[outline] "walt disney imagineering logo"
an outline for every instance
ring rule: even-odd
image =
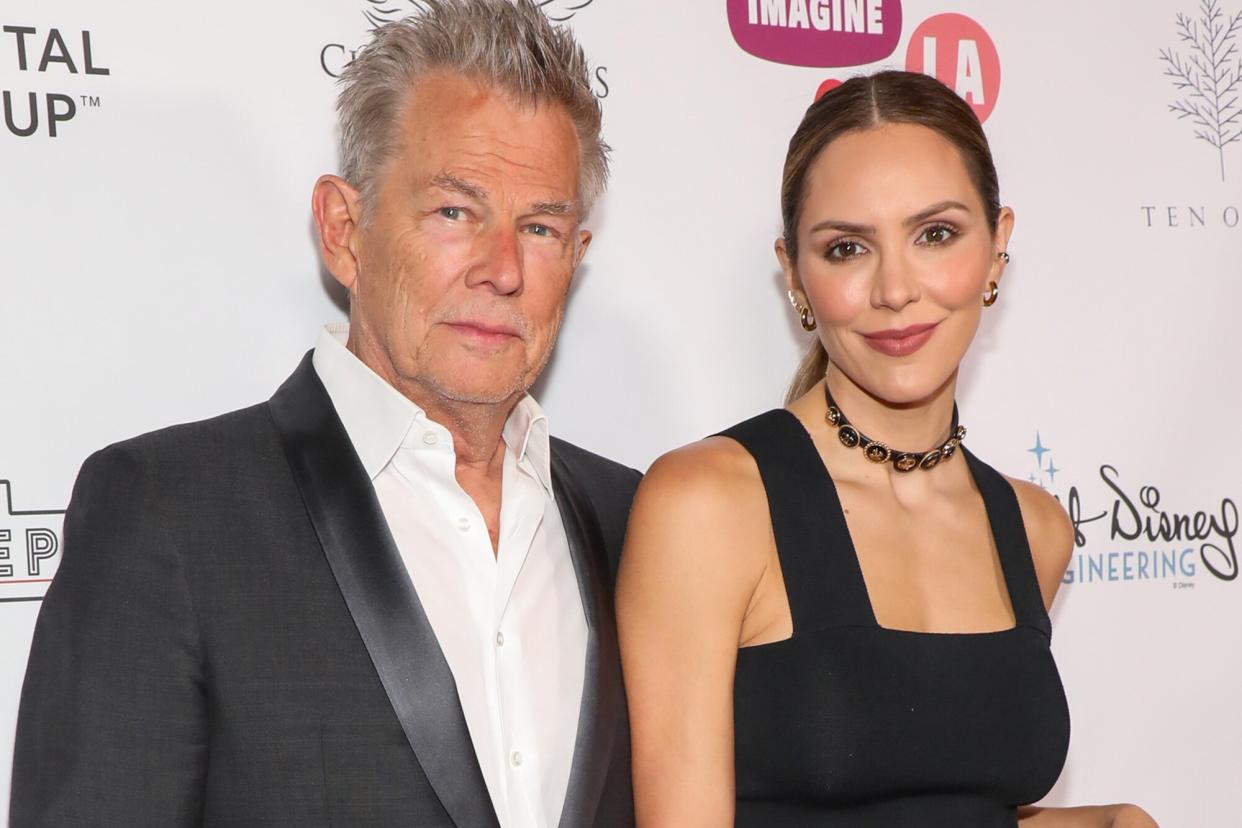
[[[1063,580],[1063,584],[1168,580],[1177,589],[1193,588],[1200,565],[1220,581],[1234,581],[1240,574],[1235,541],[1239,531],[1239,513],[1235,501],[1227,497],[1212,507],[1191,512],[1168,511],[1162,505],[1162,493],[1156,485],[1140,485],[1136,492],[1123,482],[1122,473],[1114,465],[1101,465],[1097,473],[1104,488],[1104,497],[1095,499],[1112,502],[1102,510],[1088,510],[1079,486],[1070,485],[1066,499],[1058,498],[1066,507],[1074,527],[1076,548]],[[1044,445],[1037,431],[1034,446],[1026,450],[1036,461],[1028,480],[1052,491],[1062,470],[1056,467],[1052,457],[1052,449]],[[1096,539],[1088,550],[1088,533],[1105,534],[1110,549],[1100,550]]]
[[[7,480],[0,480],[0,504],[6,508],[0,515],[0,603],[41,600],[59,564],[63,526],[64,510],[17,511],[13,509],[11,483]]]
[[[1235,40],[1242,27],[1242,11],[1231,17],[1222,12],[1218,0],[1201,0],[1198,17],[1193,18],[1180,12],[1176,16],[1177,39],[1188,50],[1184,53],[1171,48],[1159,50],[1159,57],[1165,68],[1164,74],[1182,96],[1167,107],[1180,120],[1188,120],[1195,126],[1194,137],[1215,149],[1219,163],[1221,181],[1225,181],[1225,147],[1242,140],[1242,109],[1239,105],[1239,96],[1242,92],[1242,63]]]

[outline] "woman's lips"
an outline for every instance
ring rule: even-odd
[[[896,357],[909,355],[918,351],[930,340],[938,323],[928,323],[926,324],[912,325],[902,329],[890,329],[863,334],[864,340],[874,349],[886,355]]]

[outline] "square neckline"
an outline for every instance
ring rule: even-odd
[[[996,561],[1000,564],[1009,606],[1014,620],[1012,625],[994,630],[966,631],[914,630],[886,626],[879,623],[871,593],[864,574],[852,533],[845,515],[835,480],[804,423],[788,408],[772,409],[781,412],[791,419],[817,460],[832,497],[828,507],[844,529],[844,540],[850,554],[849,562],[857,580],[870,619],[869,626],[887,634],[947,638],[994,637],[1009,635],[1031,625],[1023,620],[1013,582],[1016,573],[1011,572],[1010,557],[1005,553],[995,511],[980,482],[975,466],[981,462],[962,445],[959,450],[967,462],[967,470],[976,491],[983,503],[988,522],[988,529]],[[767,643],[775,644],[794,639],[801,633],[795,621],[792,635],[787,639]],[[1024,521],[1020,526],[1024,537],[1026,531]],[[787,585],[785,589],[787,600],[789,590]],[[782,562],[782,580],[784,577],[784,567]],[[778,545],[777,555],[781,557]]]

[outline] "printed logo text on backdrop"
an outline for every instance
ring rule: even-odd
[[[380,26],[425,11],[425,4],[417,0],[362,0],[361,17],[366,23],[365,33],[369,33]],[[323,72],[334,79],[339,79],[344,69],[362,47],[362,43],[351,47],[339,42],[324,44],[319,53],[319,65]],[[561,23],[568,22],[598,0],[543,0],[538,4],[551,21]],[[596,65],[591,76],[592,88],[597,98],[602,99],[609,95],[608,68],[603,65]]]
[[[1045,445],[1038,431],[1033,446],[1026,450],[1034,462],[1028,479],[1053,493],[1067,509],[1075,529],[1074,552],[1062,582],[1066,584],[1117,583],[1166,580],[1175,589],[1192,589],[1204,570],[1216,580],[1233,581],[1239,576],[1235,541],[1239,531],[1239,514],[1235,499],[1226,496],[1198,508],[1170,507],[1160,486],[1136,481],[1125,474],[1125,464],[1100,464],[1095,475],[1075,476],[1073,469],[1057,468],[1051,447]]]
[[[728,23],[736,44],[746,52],[761,59],[789,65],[820,68],[865,66],[886,59],[894,53],[902,35],[903,13],[899,0],[727,0]],[[985,122],[997,103],[1001,80],[1000,62],[996,46],[985,28],[969,16],[945,12],[928,18],[916,27],[907,44],[905,69],[934,76],[971,104],[981,122]],[[841,84],[840,78],[828,78],[818,85],[814,99]]]
[[[102,64],[96,55],[91,31],[56,28],[40,29],[34,26],[6,23],[2,28],[3,37],[0,41],[0,61],[15,73],[16,87],[1,90],[4,123],[8,133],[17,137],[58,137],[63,126],[74,119],[81,110],[96,110],[102,106],[101,96],[92,93],[97,87],[87,78],[110,75],[111,70]],[[54,77],[59,87],[56,91],[38,92],[21,88],[24,78],[39,76],[39,85],[47,84]]]
[[[902,29],[902,8],[900,0],[727,0],[727,14],[731,32],[738,46],[755,57],[783,64],[820,68],[864,65],[884,59],[895,51]]]
[[[934,76],[954,91],[971,105],[981,123],[986,122],[996,105],[1001,83],[1001,70],[998,51],[988,32],[974,19],[958,13],[943,13],[929,18],[919,25],[912,34],[907,49],[906,70]]]
[[[1185,127],[1185,136],[1201,149],[1192,156],[1188,151],[1183,168],[1199,170],[1205,186],[1207,167],[1193,164],[1194,159],[1211,161],[1223,184],[1231,174],[1227,162],[1234,144],[1242,143],[1242,107],[1238,104],[1242,91],[1242,58],[1237,44],[1242,31],[1242,11],[1229,16],[1217,0],[1201,0],[1196,14],[1176,13],[1174,20],[1174,32],[1178,45],[1157,50],[1164,77],[1169,79],[1178,98],[1165,106]],[[1182,199],[1181,204],[1159,204],[1154,201],[1139,205],[1139,218],[1148,229],[1179,230],[1198,228],[1237,228],[1241,217],[1235,188],[1223,187],[1216,196],[1195,195]]]
[[[13,505],[13,484],[8,480],[0,479],[0,501],[6,509],[0,516],[0,603],[41,600],[59,564],[62,541],[64,510],[14,510]]]

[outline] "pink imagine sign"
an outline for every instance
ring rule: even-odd
[[[902,9],[900,0],[727,0],[729,24],[735,41],[745,51],[759,58],[790,65],[825,68],[864,65],[884,59],[895,51],[902,29]]]

